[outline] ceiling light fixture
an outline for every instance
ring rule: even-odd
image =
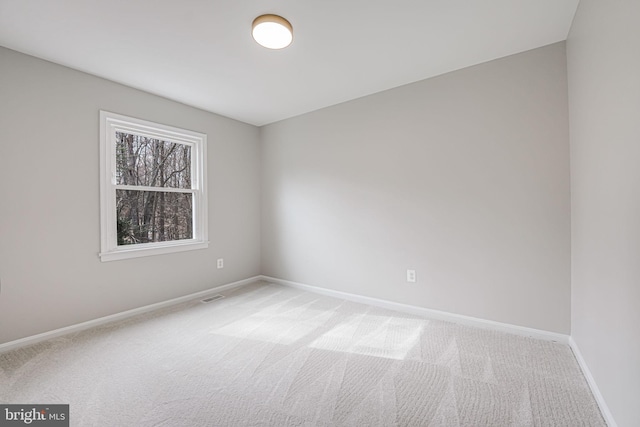
[[[252,27],[252,35],[255,41],[264,47],[271,49],[281,49],[290,45],[293,39],[293,29],[291,23],[281,16],[270,14],[258,16],[253,22]]]

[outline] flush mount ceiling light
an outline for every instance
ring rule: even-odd
[[[253,22],[252,27],[252,35],[255,41],[264,47],[271,49],[281,49],[290,45],[293,38],[293,30],[291,24],[284,18],[280,16],[271,14],[258,16]]]

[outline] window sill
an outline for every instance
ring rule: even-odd
[[[188,242],[177,242],[167,243],[160,245],[156,244],[142,245],[138,245],[134,247],[121,247],[112,251],[99,253],[99,255],[102,262],[112,261],[126,259],[164,254],[196,250],[208,248],[209,241],[190,241]]]

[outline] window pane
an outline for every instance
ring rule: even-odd
[[[122,132],[116,132],[116,183],[123,185],[137,185],[158,187],[191,188],[191,146]]]
[[[129,190],[116,190],[117,212],[117,235],[118,245],[126,245],[144,243],[189,239],[193,238],[192,218],[193,218],[192,193],[156,192]]]

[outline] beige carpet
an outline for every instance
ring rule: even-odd
[[[565,345],[441,322],[269,284],[259,283],[224,293],[227,298],[206,304],[191,302],[0,355],[0,403],[70,403],[71,425],[84,426],[605,426],[603,420],[570,349]]]

